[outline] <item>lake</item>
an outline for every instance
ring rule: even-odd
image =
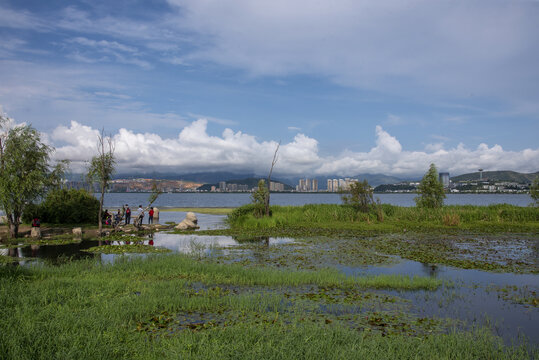
[[[177,207],[237,207],[251,202],[250,193],[163,193],[159,197],[154,204],[158,208]],[[518,206],[527,206],[533,201],[528,194],[446,194],[445,205],[488,205],[505,203]],[[271,205],[296,206],[308,204],[341,204],[340,195],[335,193],[275,193],[271,195]],[[132,209],[141,204],[146,206],[150,193],[106,193],[105,198],[105,206],[117,208],[124,204],[129,204]],[[408,207],[415,206],[414,199],[418,194],[400,193],[402,194],[375,194],[375,198],[379,198],[382,203]],[[94,195],[99,198],[99,193]]]

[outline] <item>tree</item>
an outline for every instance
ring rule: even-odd
[[[535,202],[536,205],[539,205],[539,176],[536,176],[530,188],[530,195]]]
[[[418,187],[418,192],[419,196],[414,199],[418,207],[435,208],[443,206],[443,201],[446,195],[444,191],[443,184],[439,181],[437,168],[436,168],[435,164],[431,164],[429,169],[422,179],[420,184]]]
[[[44,195],[47,189],[59,186],[68,162],[60,162],[53,168],[49,167],[50,154],[54,149],[41,141],[40,133],[29,125],[12,127],[0,137],[0,204],[6,215],[9,227],[9,237],[17,238],[22,215],[28,205]],[[5,117],[0,115],[0,126],[5,127],[9,120]]]
[[[269,191],[263,179],[260,179],[258,183],[258,188],[251,194],[251,198],[254,205],[253,213],[255,217],[263,217],[266,212],[266,205],[269,198]]]
[[[103,128],[98,136],[98,147],[97,145],[98,155],[92,157],[88,171],[88,175],[89,182],[98,182],[100,189],[100,202],[98,216],[98,230],[101,237],[102,230],[102,223],[104,194],[112,178],[115,168],[114,145],[112,138],[105,136],[104,130]]]
[[[369,212],[370,209],[375,203],[373,195],[373,191],[367,180],[362,181],[364,182],[354,182],[350,184],[349,191],[341,195],[341,198],[344,204],[350,205],[358,211],[365,212]]]
[[[270,216],[270,191],[271,177],[273,169],[278,160],[278,156],[277,156],[280,145],[280,140],[275,150],[267,180],[267,191],[265,195],[266,195],[264,203],[265,212],[265,216]],[[260,187],[260,183],[259,181],[259,185]]]

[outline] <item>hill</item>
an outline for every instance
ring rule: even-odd
[[[533,182],[535,177],[539,176],[539,172],[531,173],[520,173],[512,171],[483,171],[482,176],[483,181],[502,181],[515,182],[523,184],[527,184]],[[464,181],[475,181],[479,180],[480,176],[479,172],[475,172],[473,173],[463,174],[455,177],[451,177],[451,181],[455,182]]]

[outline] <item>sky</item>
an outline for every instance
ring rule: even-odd
[[[42,133],[44,141],[55,147],[53,160],[70,159],[73,172],[81,171],[97,150],[97,136],[102,128],[114,141],[119,172],[178,172],[228,171],[267,174],[276,148],[280,142],[275,174],[305,176],[373,174],[380,173],[402,177],[422,176],[431,163],[453,175],[484,170],[539,171],[539,0],[504,1],[498,0],[398,0],[376,1],[354,0],[228,0],[70,0],[0,0],[0,111],[18,123],[31,124]]]

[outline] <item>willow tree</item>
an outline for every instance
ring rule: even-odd
[[[90,183],[98,183],[100,190],[100,203],[98,215],[98,226],[99,234],[101,237],[102,229],[102,225],[104,194],[112,178],[115,168],[114,145],[112,138],[105,136],[104,130],[103,128],[98,136],[97,147],[98,154],[91,159],[88,171],[88,178]]]
[[[3,131],[0,137],[0,205],[6,215],[9,228],[9,237],[17,238],[22,215],[28,205],[42,197],[49,188],[59,186],[67,163],[62,161],[54,167],[49,166],[50,155],[54,149],[41,141],[40,133],[34,128],[29,125],[16,126],[10,129],[6,129],[9,119],[0,115],[0,126]]]

